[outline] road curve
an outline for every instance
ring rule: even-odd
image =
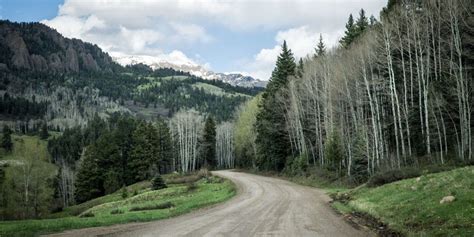
[[[356,237],[361,236],[370,236],[374,234],[356,229],[346,222],[328,206],[329,197],[320,190],[295,184],[284,180],[244,173],[229,171],[215,171],[214,174],[230,179],[238,186],[239,192],[235,197],[225,203],[193,212],[173,218],[143,223],[136,223],[73,230],[53,235],[52,236],[192,236],[321,236],[329,236],[333,237],[344,236]]]

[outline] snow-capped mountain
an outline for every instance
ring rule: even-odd
[[[210,80],[220,80],[235,86],[250,87],[266,87],[267,82],[245,75],[238,73],[216,73],[207,69],[205,66],[199,64],[188,58],[181,52],[177,51],[174,51],[169,54],[165,54],[157,56],[139,55],[128,55],[111,53],[112,58],[118,63],[124,66],[142,63],[149,66],[154,70],[160,68],[171,68],[189,73],[195,76]]]

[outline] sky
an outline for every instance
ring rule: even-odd
[[[357,16],[361,8],[365,9],[367,16],[374,15],[377,19],[380,11],[386,4],[386,0],[0,0],[0,18],[21,22],[39,21],[55,29],[66,37],[81,39],[98,45],[112,55],[146,55],[201,64],[214,72],[237,72],[267,81],[272,71],[283,40],[287,41],[296,58],[304,57],[314,52],[314,48],[321,34],[328,48],[337,45],[338,39],[342,37],[349,13]]]

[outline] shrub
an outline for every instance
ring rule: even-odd
[[[340,163],[344,158],[343,148],[341,140],[338,132],[337,131],[333,131],[330,135],[324,150],[325,155],[327,162],[328,160],[327,168],[330,170],[335,171],[337,170],[339,174],[340,168]]]
[[[165,209],[170,208],[176,206],[173,203],[169,202],[165,202],[160,204],[150,206],[134,207],[133,207],[128,211],[141,211],[150,210]]]
[[[189,182],[191,183],[187,183],[186,188],[187,186],[187,192],[189,192],[193,191],[197,189],[197,186],[195,182]]]
[[[167,182],[169,184],[183,184],[188,183],[195,182],[199,181],[202,177],[196,173],[197,174],[191,174],[183,176],[176,176],[168,177]]]
[[[406,168],[407,169],[395,170],[391,170],[383,172],[378,173],[374,175],[368,180],[367,185],[369,187],[375,187],[390,183],[404,179],[412,178],[417,177],[421,175],[420,171],[416,169]]]
[[[204,168],[203,168],[199,170],[197,174],[197,176],[199,176],[201,178],[207,178],[211,176],[212,176],[212,174],[208,169]]]
[[[116,214],[120,214],[125,213],[121,210],[119,209],[115,209],[111,211],[110,214],[115,215]]]
[[[152,180],[152,188],[153,190],[157,190],[162,189],[167,187],[167,186],[164,180],[160,174],[157,174]]]
[[[128,192],[125,186],[123,186],[121,190],[121,195],[123,199],[126,199],[128,196]]]
[[[90,212],[87,212],[82,214],[78,217],[82,218],[93,217],[96,216],[94,214]]]

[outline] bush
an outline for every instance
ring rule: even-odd
[[[193,191],[197,189],[197,186],[195,182],[189,182],[191,183],[187,183],[186,188],[187,186],[187,192],[189,192]]]
[[[78,217],[83,218],[94,217],[95,215],[94,214],[90,212],[87,212],[82,214]]]
[[[188,176],[175,177],[168,179],[167,183],[170,184],[182,184],[186,183],[195,182],[201,179],[202,178],[196,175],[186,175]]]
[[[121,195],[123,199],[126,199],[128,196],[128,192],[125,186],[123,186],[121,190]]]
[[[115,209],[111,211],[110,214],[114,215],[119,214],[125,213],[121,210],[119,209]]]
[[[170,208],[176,206],[172,203],[170,202],[167,202],[156,205],[148,206],[137,207],[133,207],[128,211],[141,211],[150,210],[165,209]]]
[[[203,168],[199,170],[197,174],[197,176],[199,176],[201,178],[207,178],[211,176],[212,176],[212,174],[208,169],[204,168]]]
[[[390,183],[404,179],[412,178],[417,177],[421,175],[420,171],[416,169],[406,168],[407,169],[397,170],[391,170],[375,174],[368,180],[367,185],[369,187],[375,187]]]
[[[164,180],[160,174],[157,174],[152,180],[152,188],[153,190],[157,190],[165,188],[167,188],[167,186]]]
[[[308,168],[308,155],[306,154],[301,154],[301,155],[294,158],[290,157],[287,158],[287,161],[284,169],[283,172],[288,175],[292,176],[301,174],[306,173],[306,172]]]

